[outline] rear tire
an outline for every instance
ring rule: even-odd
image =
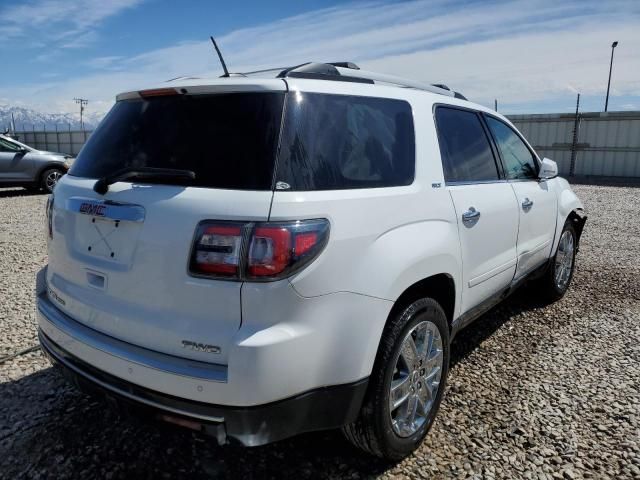
[[[41,188],[48,193],[52,193],[54,188],[58,181],[62,176],[65,172],[60,169],[56,168],[51,168],[44,171],[41,176]]]
[[[441,402],[448,371],[450,350],[448,322],[443,308],[432,298],[421,298],[396,312],[385,327],[363,405],[356,421],[343,427],[342,432],[352,444],[368,453],[393,461],[401,460],[415,450],[422,442],[432,425]]]
[[[566,294],[571,282],[575,268],[575,260],[577,248],[577,237],[575,229],[572,223],[568,220],[565,224],[561,233],[559,243],[555,254],[552,258],[548,270],[534,285],[539,288],[545,301],[551,303],[559,300]]]

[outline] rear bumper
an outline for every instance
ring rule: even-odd
[[[211,310],[211,329],[205,332],[206,325],[190,333],[188,328],[172,323],[188,321],[181,314],[181,299],[177,297],[163,323],[164,333],[153,316],[137,319],[138,324],[129,329],[128,312],[120,311],[108,316],[110,292],[103,292],[98,299],[93,291],[83,295],[87,289],[75,289],[72,293],[54,282],[55,276],[45,268],[37,276],[37,321],[41,330],[55,343],[75,357],[109,374],[148,389],[184,399],[230,407],[251,407],[272,403],[326,386],[352,384],[370,376],[381,334],[393,302],[348,292],[341,292],[309,298],[300,296],[287,281],[244,285],[242,292],[242,323],[240,328],[217,328],[216,304],[203,296],[199,301]],[[225,354],[194,354],[179,347],[181,338],[206,341],[226,349]],[[139,326],[148,322],[150,332],[147,341],[139,342],[141,333]],[[68,314],[70,302],[83,306],[74,315]],[[93,306],[98,300],[104,308],[98,309]]]
[[[230,439],[235,440],[246,446],[257,446],[283,439],[300,433],[339,427],[354,420],[357,416],[367,388],[368,378],[353,383],[316,389],[293,397],[263,405],[248,407],[221,406],[180,398],[146,388],[109,374],[81,360],[64,349],[39,329],[39,337],[42,349],[51,361],[62,369],[65,375],[82,390],[105,397],[130,411],[146,413],[176,423],[190,426],[217,438],[218,442],[225,443]]]

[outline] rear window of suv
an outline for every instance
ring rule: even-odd
[[[293,92],[288,97],[276,179],[286,184],[277,187],[294,190],[330,190],[384,187],[408,185],[413,182],[415,169],[415,144],[413,120],[410,104],[401,100],[356,96]]]
[[[188,184],[201,187],[248,190],[271,190],[276,180],[280,188],[295,190],[326,190],[383,187],[407,185],[413,183],[415,168],[415,143],[411,107],[406,101],[368,97],[292,92],[288,94],[282,122],[285,94],[260,92],[207,95],[180,95],[121,101],[116,104],[87,142],[69,172],[73,176],[99,178],[129,167],[148,167],[192,170],[196,175],[195,181]],[[275,177],[274,172],[281,127],[280,150]]]
[[[197,176],[190,185],[213,188],[255,190],[268,190],[272,189],[273,171],[285,93],[267,93],[261,92],[208,95],[180,95],[121,101],[117,103],[92,135],[74,163],[69,173],[80,177],[99,178],[128,167],[148,167],[192,170]]]

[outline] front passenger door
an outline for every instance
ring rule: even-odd
[[[450,194],[456,213],[462,259],[462,314],[467,312],[485,300],[509,286],[514,276],[516,265],[516,245],[518,230],[518,209],[514,193],[510,185],[501,178],[496,157],[479,113],[471,110],[450,107],[438,106],[435,115],[446,186]]]
[[[550,191],[547,181],[538,181],[539,164],[536,157],[519,135],[511,127],[501,120],[490,115],[484,115],[497,145],[507,179],[517,198],[519,211],[520,221],[517,246],[518,254],[518,261],[515,278],[519,279],[545,262],[550,256],[555,230],[557,215],[557,198],[554,192]]]

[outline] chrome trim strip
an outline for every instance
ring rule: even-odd
[[[166,373],[201,380],[222,383],[227,383],[227,370],[226,366],[181,358],[161,353],[127,343],[96,331],[81,324],[62,312],[47,298],[45,294],[41,294],[37,300],[37,308],[44,321],[40,322],[40,326],[43,332],[55,340],[55,328],[79,342],[90,347],[122,360]]]
[[[504,264],[497,267],[489,271],[479,275],[469,280],[468,285],[470,288],[475,286],[507,270],[512,267],[516,266],[517,262],[517,258],[513,258]]]
[[[496,179],[492,180],[486,180],[464,181],[451,181],[445,182],[445,186],[454,186],[475,185],[494,184],[507,183],[507,180],[503,179]]]
[[[104,218],[117,221],[143,222],[145,218],[145,210],[142,206],[133,204],[119,203],[108,200],[99,200],[91,198],[81,197],[71,197],[66,200],[66,209],[75,213],[80,213],[95,217]]]
[[[540,183],[540,178],[538,177],[535,178],[518,178],[508,179],[507,182],[510,183],[530,182]]]
[[[518,260],[516,268],[516,275],[513,281],[516,282],[528,275],[549,261],[551,255],[534,265],[524,272],[519,274],[517,273],[517,269],[520,265],[526,258],[524,257],[529,257],[550,246],[550,240],[549,240],[535,247],[531,250],[524,252],[518,256]]]
[[[80,369],[65,360],[55,353],[54,348],[50,346],[50,342],[45,335],[40,334],[39,339],[42,345],[45,347],[47,354],[53,356],[57,361],[77,374],[100,386],[101,387],[117,394],[135,401],[141,403],[166,411],[192,418],[196,418],[201,420],[220,423],[224,422],[224,418],[199,414],[175,408],[134,395],[126,391],[120,389],[99,379]]]

